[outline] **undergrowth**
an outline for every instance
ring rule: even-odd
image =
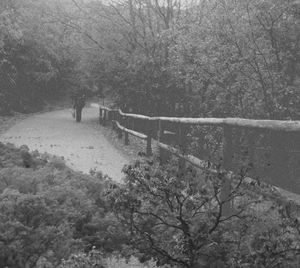
[[[11,144],[0,143],[0,259],[1,267],[12,267],[16,268],[31,267],[41,268],[50,267],[70,268],[77,267],[87,268],[92,267],[110,268],[119,267],[154,267],[140,264],[135,257],[128,258],[118,257],[126,242],[127,237],[120,232],[117,220],[107,206],[104,195],[111,186],[111,179],[96,172],[85,174],[74,171],[66,166],[62,158],[45,154],[41,154],[37,151],[29,152],[28,147],[24,145],[18,148]]]

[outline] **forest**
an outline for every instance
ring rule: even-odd
[[[42,111],[48,102],[70,97],[74,91],[83,90],[87,95],[111,100],[124,111],[153,116],[218,117],[235,117],[257,119],[300,120],[300,0],[51,0],[0,0],[0,116]],[[156,267],[173,268],[227,268],[298,267],[300,250],[300,226],[297,212],[276,202],[263,200],[261,196],[245,195],[238,182],[230,198],[239,200],[236,211],[225,218],[222,213],[223,205],[219,198],[222,182],[218,175],[199,174],[192,166],[179,173],[176,163],[171,161],[162,167],[156,159],[133,163],[124,167],[124,184],[118,184],[100,173],[82,174],[69,169],[61,159],[29,150],[26,146],[20,148],[0,143],[0,266],[12,268],[74,268],[107,267],[106,259],[112,256],[128,259],[133,256],[146,265],[150,261],[154,261]],[[24,155],[30,159],[30,165],[24,168]],[[240,180],[246,175],[241,171]]]
[[[282,1],[271,0],[267,1],[259,0],[252,1],[160,0],[96,1],[70,0],[39,1],[2,0],[0,6],[0,22],[1,114],[13,111],[28,112],[32,109],[40,109],[48,99],[55,98],[80,88],[103,97],[111,96],[122,109],[150,115],[176,115],[212,117],[232,117],[280,119],[299,119],[299,63],[300,59],[299,38],[299,1],[292,0]]]

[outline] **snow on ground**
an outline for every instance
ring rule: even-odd
[[[112,178],[119,182],[123,176],[121,172],[122,168],[129,160],[108,141],[102,133],[93,126],[97,120],[98,114],[98,106],[93,104],[83,109],[82,122],[78,123],[72,118],[71,109],[66,109],[39,114],[29,117],[13,126],[6,132],[0,136],[0,141],[13,143],[18,146],[25,144],[32,150],[37,150],[42,153],[45,152],[59,156],[64,157],[67,165],[75,170],[88,173],[90,169],[95,169],[109,175]]]

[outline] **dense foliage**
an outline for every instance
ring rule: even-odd
[[[76,0],[77,6],[85,24],[89,26],[89,30],[100,49],[96,54],[91,52],[84,56],[90,76],[100,90],[113,90],[117,95],[120,104],[124,108],[147,114],[171,114],[199,116],[235,116],[257,118],[299,119],[299,75],[300,5],[299,1],[248,0],[212,1],[199,0],[183,1],[161,0],[163,1],[145,0],[112,1],[110,5],[94,1],[87,2]]]
[[[80,85],[75,75],[79,73],[75,68],[78,57],[76,56],[74,48],[70,48],[70,42],[73,37],[72,33],[67,29],[62,27],[56,23],[51,23],[50,17],[46,15],[52,10],[46,3],[46,1],[35,1],[5,0],[0,2],[0,114],[8,114],[13,111],[22,112],[30,112],[40,110],[47,100],[57,99],[65,94],[65,91]],[[52,9],[56,6],[54,3]]]
[[[86,257],[85,261],[93,261],[90,254],[85,255],[81,252],[88,251],[95,247],[105,253],[111,252],[113,246],[116,250],[119,243],[122,239],[122,235],[114,236],[113,232],[114,226],[114,219],[106,209],[103,193],[106,188],[107,180],[97,173],[93,176],[77,173],[67,168],[61,159],[44,155],[40,155],[36,152],[29,154],[26,147],[16,148],[12,145],[4,145],[0,142],[0,262],[3,267],[57,267],[63,259],[68,259],[71,253],[74,257],[64,263],[65,267],[69,267],[74,260]]]
[[[204,267],[220,267],[224,268],[243,267],[251,268],[266,267],[287,267],[296,260],[296,256],[300,253],[299,224],[297,217],[292,210],[284,208],[276,203],[262,199],[257,195],[249,196],[241,184],[237,183],[228,199],[220,200],[220,191],[224,178],[221,174],[216,176],[197,172],[193,168],[189,168],[183,173],[178,171],[177,165],[172,164],[167,166],[161,167],[156,164],[138,162],[134,165],[128,166],[125,170],[127,177],[124,185],[120,185],[110,193],[109,198],[113,210],[130,238],[130,246],[142,262],[152,257],[157,261],[157,265],[171,264],[175,267],[199,268]],[[224,208],[228,202],[232,202],[234,198],[234,210],[229,213],[224,213]],[[244,181],[244,176],[240,173],[240,182]]]
[[[34,96],[39,104],[47,97],[58,95],[67,90],[79,87],[99,92],[101,96],[113,95],[123,108],[149,114],[204,116],[233,116],[257,118],[299,119],[300,23],[300,3],[296,0],[280,1],[268,0],[216,1],[196,0],[126,0],[112,1],[56,0],[51,2],[43,0],[35,1],[5,0],[0,3],[0,53],[1,83],[0,88],[2,113],[11,109],[25,111],[29,109],[29,104]]]
[[[127,258],[135,256],[143,262],[153,259],[158,266],[167,265],[174,267],[256,267],[286,267],[287,263],[292,263],[300,252],[299,236],[300,228],[295,211],[258,197],[245,194],[245,190],[238,183],[227,201],[220,201],[220,189],[223,181],[222,177],[197,172],[190,167],[183,173],[178,171],[177,165],[173,163],[162,167],[152,161],[145,163],[137,162],[124,168],[126,178],[124,184],[118,185],[105,178],[100,174],[86,175],[75,172],[66,167],[60,158],[41,155],[37,152],[29,153],[26,146],[17,148],[10,144],[0,144],[0,263],[8,267],[58,267],[62,268],[85,267],[105,267],[105,257],[114,254],[120,254]],[[223,214],[225,202],[235,199],[235,209],[230,215]],[[245,177],[240,174],[241,183]]]

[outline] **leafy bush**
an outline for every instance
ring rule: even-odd
[[[63,258],[67,259],[72,254],[91,250],[94,245],[101,250],[111,248],[114,243],[112,238],[108,242],[111,215],[107,214],[105,203],[102,195],[104,190],[109,183],[109,179],[97,174],[93,176],[75,172],[68,168],[60,159],[46,155],[41,155],[37,152],[30,154],[25,146],[18,148],[0,143],[0,261],[1,265],[11,267],[34,267],[40,263],[48,263],[57,268]],[[25,167],[23,161],[27,161],[25,157],[30,157],[32,166]]]
[[[115,214],[130,239],[129,248],[143,261],[153,258],[157,261],[157,265],[169,264],[178,267],[248,267],[286,267],[300,252],[299,230],[300,226],[295,213],[275,203],[255,195],[249,195],[241,185],[244,179],[243,173],[239,178],[228,199],[221,200],[220,195],[221,188],[224,178],[221,174],[213,175],[204,172],[200,173],[189,166],[183,174],[174,163],[161,168],[158,164],[151,164],[138,162],[134,165],[130,165],[124,170],[127,176],[124,185],[119,185],[108,194],[108,199]],[[223,213],[225,205],[234,201],[234,207],[230,213]]]
[[[63,260],[62,264],[58,267],[61,268],[104,268],[103,264],[103,260],[100,252],[93,249],[92,251],[91,251],[87,254],[82,253],[78,254],[72,254],[69,258],[68,260]]]
[[[59,267],[63,268],[80,267],[105,267],[105,258],[111,254],[120,254],[128,259],[133,255],[143,262],[155,259],[157,266],[176,267],[226,267],[230,268],[245,267],[285,267],[293,262],[300,251],[300,227],[297,213],[289,207],[285,207],[255,194],[250,195],[242,185],[245,174],[240,174],[228,200],[220,199],[220,191],[224,178],[221,173],[214,175],[187,167],[185,172],[179,171],[174,162],[162,167],[154,161],[145,163],[139,162],[125,167],[126,181],[122,184],[116,184],[96,172],[93,176],[75,172],[65,166],[61,159],[55,158],[35,152],[30,154],[26,146],[18,148],[0,143],[0,263],[9,267]],[[223,213],[227,203],[234,202],[234,207],[228,215]],[[30,157],[30,165],[24,165],[25,158]]]

